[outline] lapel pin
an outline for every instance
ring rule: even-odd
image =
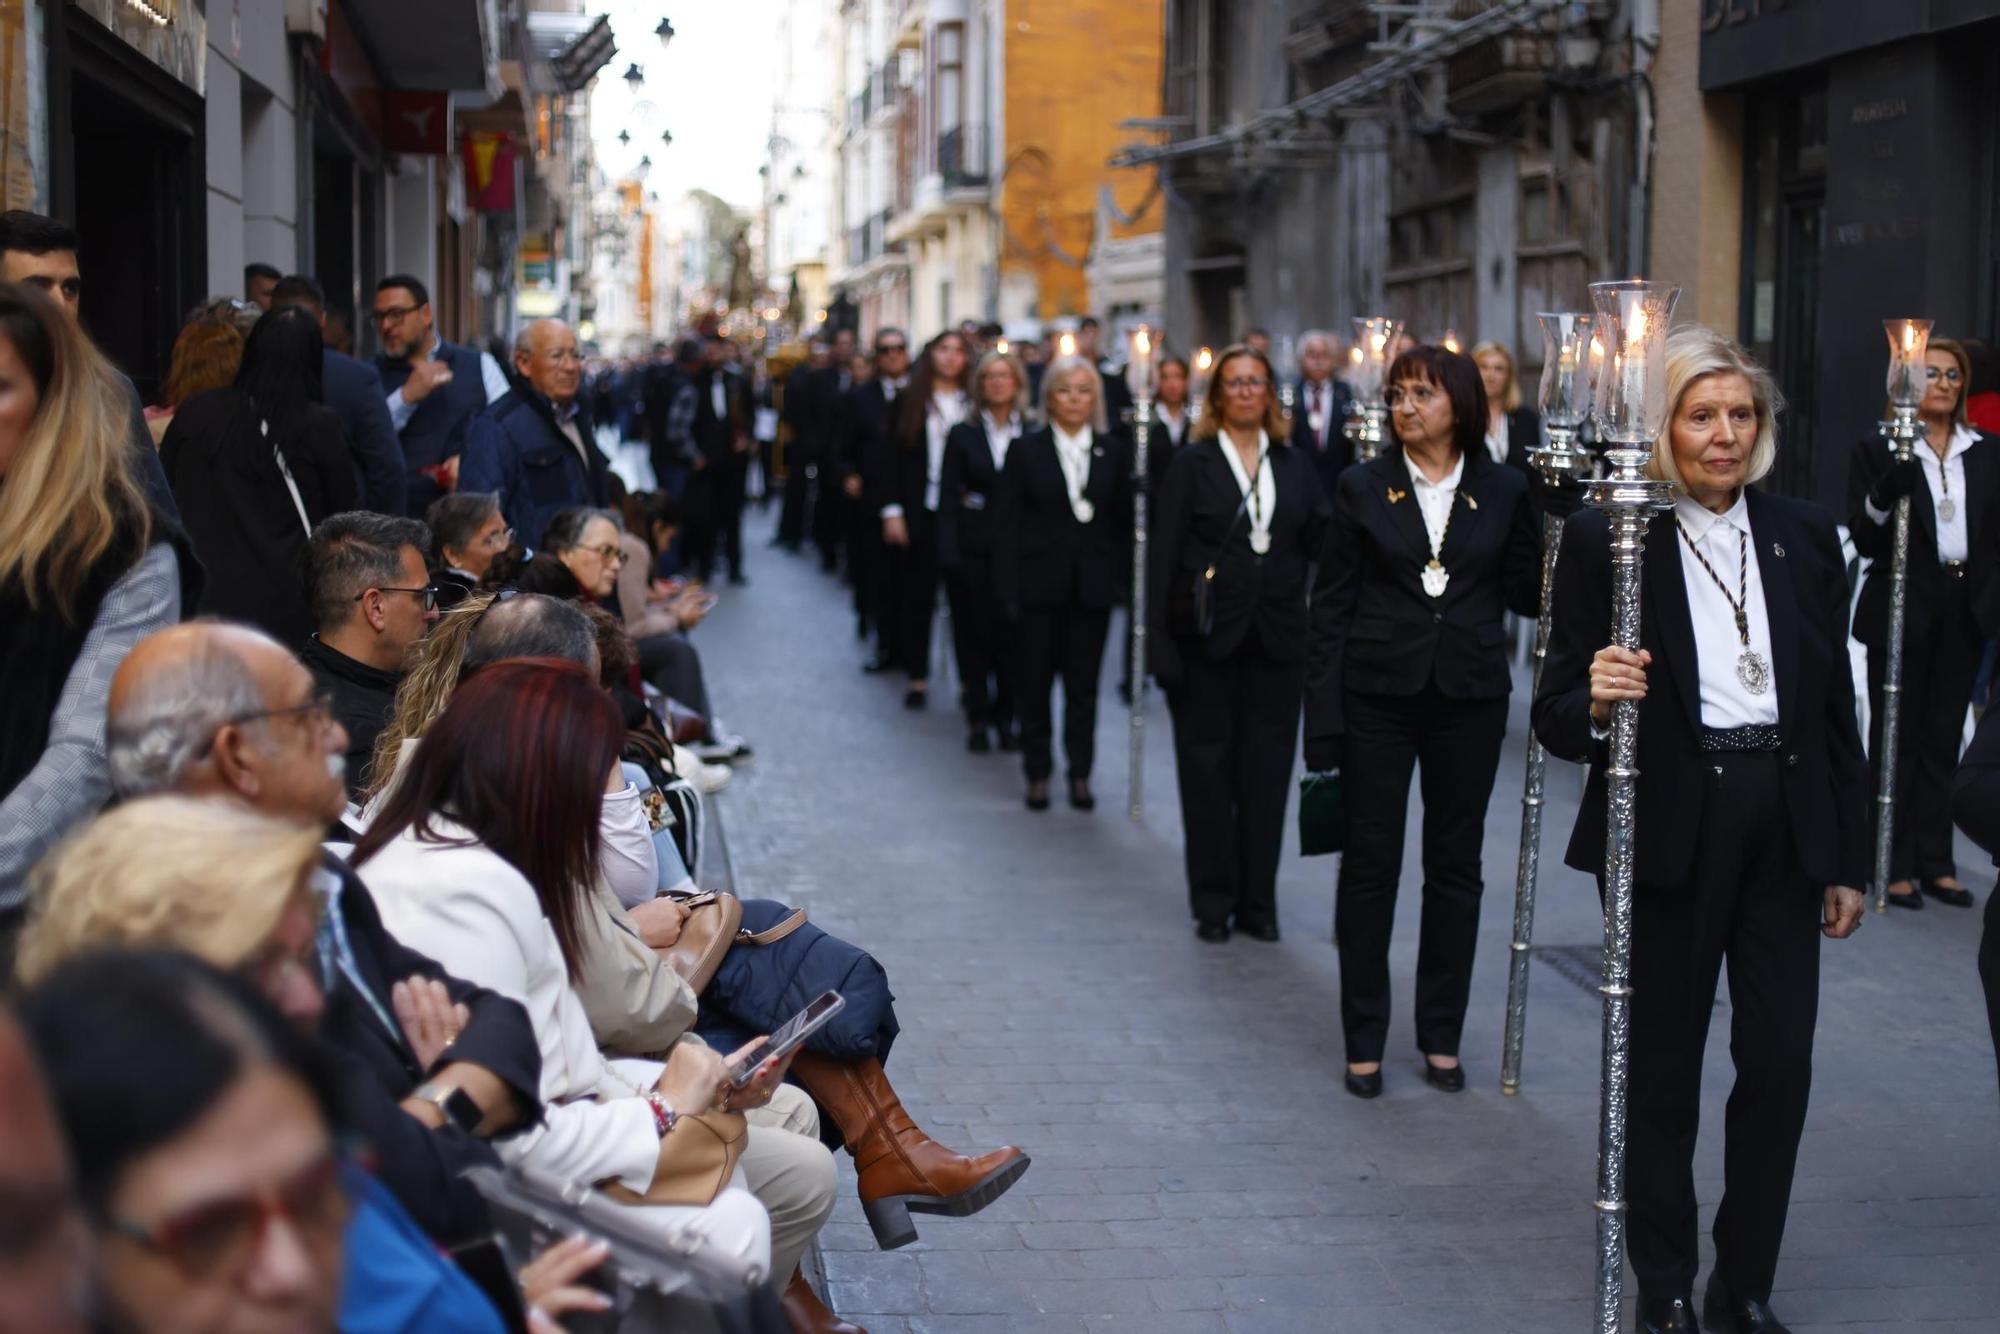
[[[1477,511],[1479,507],[1476,498],[1467,493],[1459,493],[1464,494],[1467,503],[1470,509]]]
[[[1393,504],[1398,503],[1407,496],[1407,492],[1391,487],[1387,491],[1387,497],[1388,503]]]
[[[1773,546],[1774,555],[1779,558],[1784,558],[1786,554],[1784,548],[1779,544],[1774,541]]]

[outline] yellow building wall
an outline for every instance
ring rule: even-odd
[[[1151,169],[1113,169],[1106,165],[1113,152],[1140,135],[1118,128],[1126,118],[1158,116],[1161,101],[1163,44],[1163,0],[1009,0],[1005,7],[1005,127],[999,207],[1003,230],[1000,265],[1003,276],[1027,270],[1035,276],[1042,318],[1086,313],[1087,288],[1084,270],[1097,230],[1100,187],[1109,183],[1118,212],[1139,215],[1130,225],[1111,219],[1111,237],[1154,235],[1162,229],[1165,203],[1153,192]]]

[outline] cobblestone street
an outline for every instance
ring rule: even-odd
[[[1558,865],[1581,787],[1579,771],[1553,764],[1537,945],[1583,947],[1563,960],[1536,955],[1522,1095],[1502,1098],[1498,1078],[1524,736],[1522,686],[1489,818],[1481,952],[1464,1052],[1470,1088],[1456,1098],[1425,1087],[1408,1020],[1419,876],[1411,850],[1393,954],[1397,991],[1385,1096],[1366,1104],[1342,1093],[1336,960],[1329,943],[1335,859],[1299,860],[1293,836],[1280,879],[1283,943],[1197,943],[1185,907],[1168,720],[1156,695],[1148,719],[1145,823],[1125,818],[1126,717],[1113,691],[1118,653],[1108,654],[1094,813],[1024,811],[1017,756],[967,754],[950,677],[936,677],[929,712],[905,713],[900,682],[863,676],[847,591],[804,559],[760,549],[749,589],[732,589],[699,635],[718,712],[758,747],[718,803],[737,892],[805,904],[816,922],[871,949],[888,968],[904,1029],[888,1067],[911,1109],[940,1139],[969,1150],[1012,1141],[1031,1152],[1034,1167],[1008,1197],[972,1220],[917,1218],[921,1243],[878,1253],[850,1188],[821,1241],[832,1304],[873,1333],[1019,1331],[1322,1331],[1348,1333],[1588,1329],[1592,1288],[1599,1003],[1589,984],[1599,925],[1590,882]],[[1774,1306],[1796,1331],[2000,1331],[2000,1168],[1995,1073],[1974,971],[1979,913],[1932,907],[1868,920],[1852,943],[1826,943],[1814,1096]],[[1711,1030],[1698,1175],[1706,1228],[1719,1190],[1728,1010]],[[1961,864],[1983,900],[1993,874],[1965,847]]]

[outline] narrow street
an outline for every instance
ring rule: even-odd
[[[887,1067],[918,1120],[957,1148],[1019,1143],[1035,1165],[1010,1195],[973,1220],[918,1218],[921,1243],[878,1253],[850,1188],[822,1239],[832,1304],[876,1334],[910,1331],[1313,1331],[1370,1334],[1586,1329],[1593,1286],[1599,1007],[1594,972],[1600,928],[1589,880],[1558,866],[1581,786],[1578,771],[1554,764],[1523,1093],[1503,1098],[1498,1080],[1524,739],[1522,687],[1489,821],[1481,953],[1465,1047],[1469,1089],[1457,1097],[1426,1088],[1407,1024],[1420,876],[1406,863],[1394,958],[1397,1009],[1383,1098],[1364,1104],[1342,1093],[1336,960],[1328,941],[1336,861],[1288,856],[1281,875],[1282,944],[1196,942],[1185,905],[1168,721],[1156,695],[1148,717],[1145,824],[1125,818],[1126,719],[1106,670],[1095,814],[1025,811],[1016,756],[966,754],[950,679],[937,678],[930,712],[902,710],[901,683],[864,677],[846,591],[807,560],[762,550],[699,635],[719,713],[758,746],[718,802],[737,892],[805,904],[816,922],[871,949],[889,969],[904,1030]],[[1869,918],[1854,942],[1825,944],[1815,1093],[1773,1306],[1795,1331],[2000,1331],[2000,1155],[1994,1152],[1995,1074],[1974,972],[1979,915],[1933,905],[1926,913]],[[1719,1130],[1729,1079],[1726,1002],[1718,1007],[1705,1078],[1704,1122]],[[1696,1163],[1705,1232],[1720,1188],[1720,1134],[1706,1134]],[[1969,848],[1961,859],[1983,899],[1992,875]]]

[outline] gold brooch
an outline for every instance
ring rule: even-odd
[[[1391,487],[1387,489],[1387,497],[1388,503],[1395,504],[1406,498],[1407,492]]]
[[[1469,494],[1465,494],[1465,498],[1469,508],[1475,511],[1479,508],[1476,499]]]

